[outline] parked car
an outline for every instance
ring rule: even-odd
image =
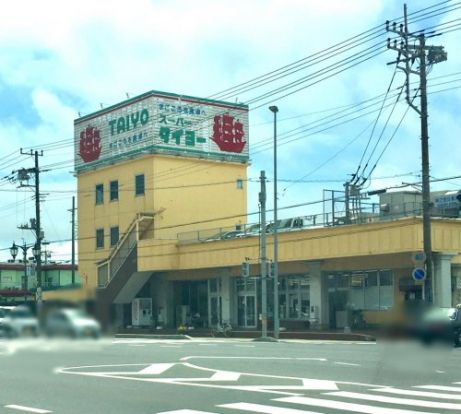
[[[241,231],[237,230],[231,230],[233,231],[228,231],[220,233],[219,233],[208,238],[204,241],[211,241],[224,240],[236,238],[240,233],[241,235]]]
[[[101,326],[96,320],[81,309],[59,309],[50,311],[45,318],[45,331],[48,336],[64,336],[72,338],[81,338],[86,337],[99,338],[101,334]]]
[[[39,336],[39,325],[38,320],[27,306],[20,305],[15,307],[3,307],[2,309],[4,317],[0,319],[0,330],[5,337],[14,338],[24,336]]]
[[[306,227],[310,224],[312,224],[312,217],[297,217],[285,219],[277,220],[277,228],[278,232],[289,231],[299,229]],[[273,232],[274,226],[274,222],[268,224],[266,228],[266,232]]]
[[[253,224],[251,225],[246,226],[244,230],[239,232],[236,237],[240,238],[250,236],[260,235],[260,224]]]
[[[461,346],[461,305],[459,305],[455,308],[433,308],[427,311],[422,317],[417,329],[417,334],[424,344],[430,344],[435,341],[443,341],[454,344],[456,346]]]

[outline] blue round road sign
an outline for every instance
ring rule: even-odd
[[[415,268],[412,272],[412,276],[415,281],[420,281],[424,280],[426,276],[426,272],[425,269],[421,268]]]

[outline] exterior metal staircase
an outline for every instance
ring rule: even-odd
[[[138,213],[128,228],[112,251],[109,257],[98,264],[98,278],[97,301],[102,308],[107,308],[119,297],[119,303],[129,303],[130,298],[123,300],[123,290],[127,286],[131,292],[136,290],[136,285],[142,286],[150,276],[137,272],[137,244],[139,240],[153,236],[153,222],[155,213]],[[135,284],[132,279],[137,279]],[[101,314],[102,319],[106,319],[107,315],[104,318]]]

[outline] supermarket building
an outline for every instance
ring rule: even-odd
[[[99,318],[120,328],[136,325],[176,327],[182,323],[193,323],[203,328],[225,320],[240,328],[257,329],[261,310],[260,247],[258,235],[247,231],[247,170],[249,159],[248,106],[153,91],[75,120],[75,167],[78,183],[79,271],[86,283],[85,290],[96,302]],[[422,249],[422,222],[420,217],[403,217],[396,220],[377,220],[373,222],[329,227],[307,227],[279,233],[279,312],[282,326],[300,329],[345,327],[347,309],[362,309],[369,324],[380,324],[400,313],[405,304],[423,297],[422,284],[412,279],[414,253]],[[432,224],[434,259],[434,303],[441,307],[461,302],[461,223],[458,219],[434,218]],[[241,277],[241,263],[247,259],[250,263],[250,277]],[[268,252],[272,252],[272,236],[268,233]],[[269,298],[269,317],[273,301]],[[269,296],[273,292],[269,281]]]

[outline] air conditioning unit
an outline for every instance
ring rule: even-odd
[[[140,327],[145,326],[152,326],[152,298],[135,298],[132,302],[132,326]]]

